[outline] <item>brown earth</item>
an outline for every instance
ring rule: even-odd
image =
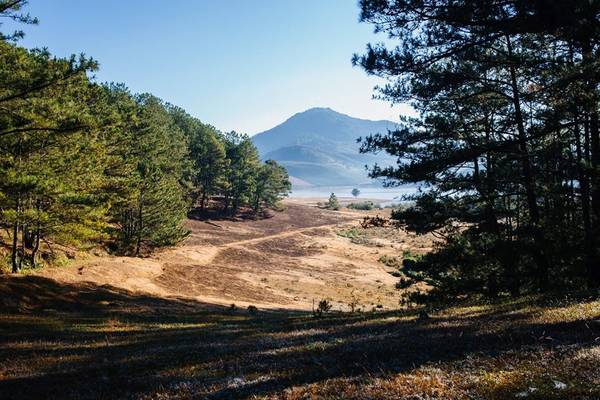
[[[381,238],[364,238],[360,242],[339,235],[350,229],[358,229],[360,219],[369,214],[381,213],[386,211],[330,211],[307,205],[306,201],[286,200],[284,212],[273,212],[269,218],[236,220],[219,219],[186,221],[191,234],[181,245],[144,258],[104,256],[90,256],[65,267],[46,268],[37,274],[67,284],[89,283],[99,285],[110,285],[116,288],[155,296],[184,298],[217,305],[256,306],[260,308],[310,310],[320,299],[328,299],[336,309],[348,309],[350,302],[363,309],[380,308],[390,309],[398,307],[400,292],[393,287],[398,280],[388,273],[394,270],[378,261],[382,255],[399,255],[404,249],[419,252],[427,251],[430,241],[426,238],[410,237],[400,230],[391,230]]]

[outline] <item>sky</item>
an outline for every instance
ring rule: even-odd
[[[294,114],[312,107],[327,107],[358,118],[398,120],[398,115],[410,112],[406,106],[392,106],[387,102],[372,99],[373,87],[382,81],[351,65],[352,54],[363,52],[367,43],[386,41],[385,37],[374,35],[372,26],[358,22],[359,9],[355,0],[31,0],[25,11],[41,20],[38,26],[21,26],[27,35],[19,44],[28,48],[46,47],[57,56],[84,53],[100,62],[100,70],[95,74],[97,80],[124,83],[134,92],[148,92],[185,109],[192,115],[224,131],[234,130],[252,135],[274,127]]]

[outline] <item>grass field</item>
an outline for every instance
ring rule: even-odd
[[[421,309],[398,310],[398,291],[392,288],[395,281],[379,258],[408,251],[427,251],[427,241],[384,230],[362,231],[356,224],[357,213],[333,213],[290,203],[286,212],[262,221],[188,221],[193,233],[183,245],[142,259],[101,256],[85,258],[66,266],[39,271],[27,276],[0,276],[0,399],[114,399],[119,398],[152,399],[188,398],[245,399],[600,399],[600,301],[597,296],[559,297],[531,297],[487,303],[472,303],[427,310],[429,318],[420,318]],[[318,319],[312,315],[310,299],[330,298],[335,310]],[[348,313],[347,302],[357,298],[364,312]],[[247,309],[249,303],[259,308],[255,313]]]
[[[417,310],[357,313],[332,313],[320,318],[300,312],[230,310],[184,300],[164,299],[135,295],[108,287],[66,286],[36,276],[1,281],[3,299],[17,292],[22,296],[21,311],[7,312],[6,304],[0,317],[0,398],[153,398],[236,398],[421,399],[425,398],[464,399],[469,398],[600,399],[600,302],[585,299],[559,300],[525,298],[517,301],[454,307],[430,312],[430,319],[419,320]]]

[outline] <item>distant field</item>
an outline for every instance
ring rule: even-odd
[[[361,192],[359,196],[354,198],[351,193],[354,186],[320,186],[308,187],[298,186],[293,188],[290,197],[299,199],[308,198],[318,198],[327,199],[331,193],[335,193],[340,198],[348,198],[357,201],[361,201],[367,199],[381,200],[388,201],[396,199],[398,201],[402,201],[402,196],[416,193],[417,187],[400,187],[394,188],[372,187],[358,187]]]

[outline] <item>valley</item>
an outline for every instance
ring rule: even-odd
[[[85,255],[70,265],[63,267],[49,267],[35,274],[66,284],[80,284],[109,285],[119,289],[156,296],[188,299],[223,306],[234,305],[245,308],[251,305],[263,309],[311,310],[315,303],[324,299],[330,300],[335,310],[349,310],[349,303],[355,303],[355,307],[367,310],[377,307],[384,309],[398,308],[400,292],[393,287],[398,279],[389,274],[394,271],[378,261],[383,255],[395,256],[403,251],[424,252],[430,248],[430,239],[415,237],[401,231],[394,232],[391,238],[373,240],[364,244],[356,244],[342,235],[346,230],[359,229],[358,222],[369,213],[347,210],[338,212],[319,209],[308,200],[291,199],[284,202],[285,212],[272,212],[270,218],[238,220],[225,219],[207,220],[187,220],[186,225],[192,233],[181,245],[141,258]],[[373,210],[372,215],[383,213]]]
[[[600,400],[600,0],[462,0],[150,1],[74,1],[0,0],[0,400],[198,400]]]

